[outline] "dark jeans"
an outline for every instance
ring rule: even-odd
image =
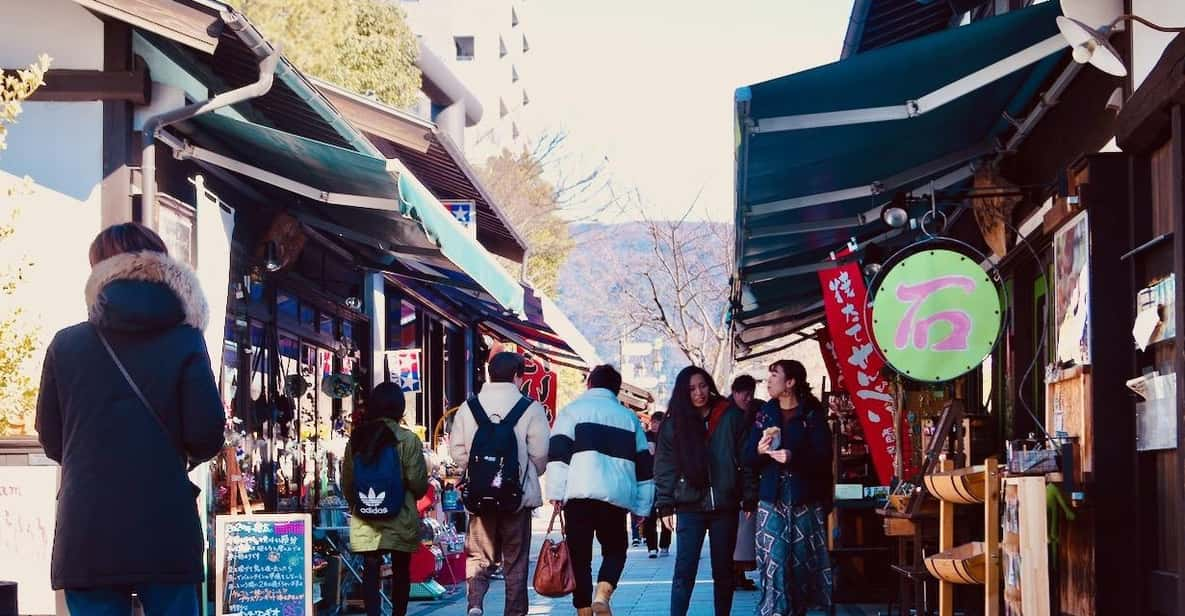
[[[594,534],[601,546],[602,562],[597,581],[607,582],[616,587],[623,572],[627,555],[629,538],[626,528],[628,514],[626,510],[602,501],[579,499],[568,501],[564,508],[567,532],[567,540],[577,587],[573,595],[573,606],[578,609],[591,607],[593,594],[592,567]]]
[[[632,541],[642,541],[642,534],[640,520],[635,514],[629,513],[629,523],[631,532],[630,535]]]
[[[392,604],[392,616],[405,616],[407,612],[410,592],[410,560],[411,554],[406,552],[393,551],[385,553],[391,554],[392,566],[392,573],[390,599]],[[362,593],[368,616],[381,616],[381,569],[383,552],[363,552],[364,564]]]
[[[67,590],[65,594],[67,605],[71,613],[77,616],[127,616],[133,612],[132,593],[136,592],[147,616],[195,616],[199,613],[197,585],[190,584],[184,585],[149,584],[132,587],[118,587],[84,590]]]
[[[705,535],[710,535],[710,550],[715,612],[716,616],[727,616],[731,611],[734,589],[733,557],[737,534],[738,516],[735,510],[711,512],[678,512],[676,533],[677,545],[676,563],[671,596],[671,616],[686,616],[691,598]]]
[[[646,519],[643,528],[648,551],[654,551],[660,549],[667,549],[670,547],[672,538],[672,531],[661,524],[656,514],[652,511],[652,515]]]

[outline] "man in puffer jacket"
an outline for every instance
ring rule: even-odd
[[[624,569],[629,540],[627,519],[630,512],[642,518],[650,514],[654,499],[653,462],[643,427],[634,413],[621,405],[617,398],[622,382],[622,376],[611,366],[603,365],[593,369],[588,378],[588,391],[559,412],[553,428],[549,454],[547,496],[556,508],[564,508],[568,530],[567,539],[577,584],[572,603],[580,616],[611,614],[609,602]],[[594,534],[601,545],[603,560],[594,597],[591,569]]]

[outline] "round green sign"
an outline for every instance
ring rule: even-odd
[[[870,315],[875,342],[889,365],[897,371],[919,381],[942,382],[954,379],[979,366],[992,351],[1001,333],[1003,312],[1000,289],[979,264],[960,252],[946,249],[932,249],[915,253],[896,263],[882,276],[872,289]]]

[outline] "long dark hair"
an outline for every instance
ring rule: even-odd
[[[702,376],[707,384],[710,392],[709,407],[717,404],[722,397],[709,373],[696,366],[688,366],[678,373],[667,410],[667,416],[673,423],[678,447],[676,447],[676,465],[683,477],[692,485],[698,488],[707,487],[709,480],[709,454],[707,444],[707,431],[702,417],[692,403],[690,390],[692,378],[696,375]]]
[[[794,393],[804,412],[817,410],[821,408],[821,403],[813,393],[807,377],[805,366],[800,361],[784,359],[773,362],[770,366],[770,371],[777,369],[789,380],[794,379]]]
[[[379,420],[388,419],[398,422],[403,420],[406,408],[406,401],[401,386],[391,382],[384,382],[374,388],[368,398],[362,421],[356,425],[350,438],[353,452],[367,460],[372,460],[379,450],[381,445],[394,439],[395,435]]]

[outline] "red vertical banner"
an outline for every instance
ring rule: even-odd
[[[870,328],[866,327],[864,316],[867,292],[859,266],[854,262],[819,272],[829,335],[838,369],[854,404],[881,485],[890,485],[894,472],[894,459],[900,445],[904,464],[904,477],[913,475],[910,430],[894,430],[895,398],[891,383],[881,374],[885,365],[882,357],[875,351]],[[825,349],[824,358],[829,357]]]
[[[832,383],[831,390],[836,391],[846,391],[846,382],[839,365],[839,361],[832,338],[828,329],[822,328],[816,335],[820,348],[820,352],[822,356]]]
[[[525,395],[540,402],[545,408],[550,423],[554,424],[557,409],[558,381],[558,376],[556,372],[548,370],[542,359],[535,357],[526,357],[525,362],[525,369],[522,390]]]

